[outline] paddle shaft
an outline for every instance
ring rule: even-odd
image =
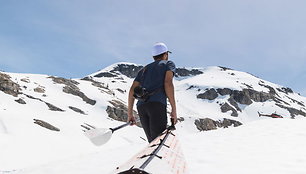
[[[131,124],[131,122],[128,122],[126,123],[114,128],[110,128],[110,129],[112,132],[112,133],[117,130],[127,126]]]

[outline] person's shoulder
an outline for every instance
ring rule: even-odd
[[[173,61],[169,60],[168,62],[167,60],[167,65],[171,65],[175,66],[175,63]]]
[[[162,60],[158,62],[160,63],[159,64],[171,65],[175,65],[175,63],[173,61],[169,60]]]

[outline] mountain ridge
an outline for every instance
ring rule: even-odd
[[[79,126],[85,122],[100,127],[112,127],[121,123],[117,121],[125,121],[127,117],[127,93],[135,75],[144,66],[131,63],[117,63],[85,77],[76,79],[66,79],[60,77],[45,75],[0,72],[0,138],[4,140],[0,145],[0,153],[9,158],[0,159],[0,164],[4,165],[3,169],[16,169],[47,162],[40,154],[43,154],[51,159],[58,159],[59,153],[64,153],[66,157],[75,155],[82,149],[89,149],[87,153],[97,151],[85,138]],[[179,68],[174,80],[179,121],[178,129],[191,134],[209,130],[213,130],[221,128],[234,127],[260,120],[272,118],[258,116],[258,112],[267,114],[276,113],[281,115],[286,119],[297,119],[306,117],[305,97],[298,95],[289,88],[266,81],[250,74],[223,67],[214,66],[203,68]],[[135,139],[135,135],[143,137],[143,131],[139,128],[126,128],[129,130],[133,129],[133,135],[123,132],[116,139],[123,144],[128,145],[130,141],[141,144],[145,143],[140,139]],[[54,147],[49,145],[57,141]],[[32,155],[34,159],[27,160]],[[49,147],[48,152],[44,147]]]

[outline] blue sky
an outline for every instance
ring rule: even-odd
[[[143,64],[151,62],[151,46],[158,41],[165,42],[172,51],[171,59],[175,62],[178,67],[192,67],[223,66],[250,73],[266,80],[288,87],[306,96],[306,14],[305,10],[306,1],[302,0],[193,0],[78,0],[29,0],[25,1],[9,0],[0,0],[0,69],[7,72],[34,73],[54,75],[70,78],[79,78],[97,71],[111,64],[122,61]]]

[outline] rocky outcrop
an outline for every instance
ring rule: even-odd
[[[217,129],[217,126],[216,121],[213,120],[209,118],[205,118],[203,119],[199,119],[195,120],[194,124],[195,124],[198,130],[203,131],[213,130]]]
[[[224,96],[225,95],[231,95],[232,94],[232,90],[228,88],[218,88],[217,91],[220,95]]]
[[[18,99],[14,101],[18,102],[16,103],[22,104],[26,104],[26,102],[21,98]]]
[[[208,90],[203,93],[197,95],[197,98],[202,99],[214,100],[215,99],[218,97],[217,91],[213,88],[212,88]]]
[[[49,110],[54,111],[58,111],[63,112],[65,111],[57,107],[50,103],[46,102],[45,103],[49,108]]]
[[[21,81],[26,83],[30,83],[30,82],[29,78],[22,78]]]
[[[35,88],[34,87],[34,92],[41,93],[45,93],[45,91],[44,87],[40,86],[39,86]]]
[[[197,69],[193,69],[189,70],[184,68],[176,68],[176,77],[180,76],[183,77],[189,76],[193,76],[201,74],[203,74],[203,72]]]
[[[57,107],[50,103],[46,102],[39,98],[34,97],[30,95],[24,94],[25,96],[31,99],[37,100],[42,102],[46,104],[49,108],[49,110],[54,111],[58,111],[62,112],[65,111]]]
[[[76,81],[67,79],[64,78],[51,76],[50,78],[56,83],[61,84],[65,84],[65,86],[63,88],[63,92],[77,96],[81,98],[82,98],[82,100],[91,105],[95,105],[96,103],[96,101],[89,98],[82,92],[80,90],[76,85],[80,84]]]
[[[82,98],[82,100],[91,105],[95,105],[96,103],[96,101],[89,98],[82,92],[80,90],[77,86],[73,85],[71,86],[66,86],[63,88],[63,92],[77,96],[81,98]]]
[[[42,120],[37,119],[33,119],[35,124],[38,124],[40,126],[53,131],[60,131],[60,129]]]
[[[227,103],[223,103],[225,104],[222,104],[220,110],[221,108],[221,112],[225,113],[229,111],[233,111],[232,112],[231,116],[237,117],[238,115],[238,113],[236,109],[231,106]]]
[[[291,107],[287,107],[283,105],[276,103],[277,106],[285,109],[289,111],[291,118],[295,118],[295,116],[300,115],[304,116],[305,117],[306,117],[306,113],[301,110],[296,109]]]
[[[236,127],[241,125],[243,124],[238,121],[233,120],[224,118],[225,119],[216,121],[209,118],[205,118],[203,119],[196,119],[194,123],[199,131],[205,131],[214,130],[218,128],[227,128],[231,126],[232,126]]]
[[[107,112],[109,117],[115,120],[120,121],[126,122],[128,117],[127,112],[127,106],[123,103],[121,101],[115,100],[113,100],[109,102],[112,106],[107,106],[106,112]],[[134,116],[139,117],[137,113],[137,112],[134,111]],[[141,127],[141,125],[139,121],[136,125],[140,127]]]
[[[233,90],[228,88],[219,88],[215,90],[216,89],[212,88],[207,90],[203,93],[198,94],[197,97],[198,98],[202,99],[215,100],[218,96],[219,93],[222,96],[229,95],[228,104],[227,102],[219,105],[222,107],[220,108],[223,113],[225,112],[232,111],[231,115],[237,117],[238,115],[238,111],[242,111],[238,104],[249,105],[253,103],[254,102],[264,102],[268,100],[275,100],[276,91],[272,88],[267,88],[269,89],[269,93],[263,91],[259,92],[249,88],[247,89],[242,89],[241,91],[237,90]]]
[[[118,72],[130,78],[135,78],[140,70],[145,66],[140,66],[125,64],[118,64],[114,69],[108,72],[102,72],[98,74],[97,74],[93,77],[116,77],[119,75]],[[174,76],[179,77],[194,76],[196,75],[203,74],[203,72],[197,69],[191,69],[191,70],[183,68],[176,68],[176,75]]]
[[[144,67],[143,66],[139,66],[126,64],[118,64],[114,69],[110,71],[114,73],[119,72],[124,75],[130,78],[135,78],[140,70]]]
[[[13,96],[16,97],[19,95],[17,94],[21,94],[21,89],[19,85],[19,84],[16,83],[12,81],[10,76],[6,74],[0,72],[0,91],[4,92],[5,93]]]
[[[287,94],[289,93],[293,93],[293,90],[291,88],[285,87],[281,87],[283,88],[275,88],[279,91]]]
[[[113,77],[117,77],[117,75],[109,72],[102,72],[93,76],[98,78],[103,77],[107,77],[112,78]]]
[[[71,106],[69,106],[70,109],[76,112],[81,114],[86,115],[85,112],[78,108]]]

